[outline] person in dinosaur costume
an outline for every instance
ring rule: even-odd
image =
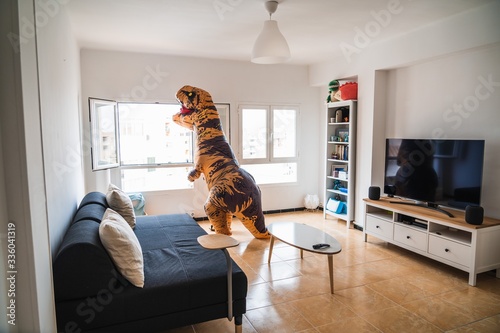
[[[173,116],[174,122],[197,133],[197,150],[195,155],[194,168],[188,175],[189,182],[195,181],[203,172],[209,191],[209,195],[204,207],[206,213],[217,234],[231,235],[231,224],[233,215],[240,219],[242,223],[251,233],[255,238],[269,238],[270,236],[265,225],[265,219],[262,211],[261,198],[261,192],[254,179],[249,173],[240,167],[222,129],[220,118],[211,96],[208,92],[202,89],[187,85],[178,90],[176,96],[181,105],[181,111]]]

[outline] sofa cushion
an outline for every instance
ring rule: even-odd
[[[127,221],[131,228],[135,228],[136,220],[134,211],[133,204],[129,196],[119,188],[113,184],[109,184],[108,191],[106,194],[106,200],[110,208],[117,212]]]
[[[116,269],[108,254],[101,243],[99,236],[99,224],[94,221],[88,220],[83,220],[79,222],[71,225],[64,238],[53,264],[53,274],[56,302],[61,301],[88,297],[90,295],[97,295],[98,292],[106,288],[111,288],[116,285],[124,284],[128,284]]]
[[[144,280],[143,259],[142,250],[138,240],[134,232],[120,214],[108,208],[105,213],[99,228],[99,235],[102,243],[113,261],[122,275],[135,286],[142,288],[144,284]]]
[[[138,217],[137,227],[135,231],[143,250],[145,277],[145,283],[141,299],[137,298],[134,302],[137,306],[137,316],[141,317],[185,310],[191,308],[203,307],[209,304],[220,303],[227,303],[227,267],[225,255],[221,250],[205,250],[197,241],[198,237],[207,234],[196,221],[186,214],[171,214],[163,215]],[[233,299],[245,299],[247,290],[247,280],[245,275],[237,265],[233,262]]]

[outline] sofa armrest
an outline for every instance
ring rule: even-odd
[[[89,296],[97,295],[99,291],[112,289],[119,285],[127,284],[125,279],[118,272],[101,242],[99,236],[99,223],[91,220],[83,220],[72,225],[66,234],[53,264],[53,274],[55,294],[56,301],[68,300],[82,298]]]

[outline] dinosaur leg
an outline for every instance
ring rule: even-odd
[[[216,233],[219,234],[232,235],[230,228],[228,227],[227,212],[222,210],[211,202],[210,197],[205,204],[204,208],[210,222],[214,228]]]
[[[226,215],[226,223],[227,227],[231,232],[231,227],[233,214],[231,212],[227,212]]]
[[[255,238],[270,238],[270,234],[267,230],[265,223],[265,218],[262,209],[260,188],[256,184],[254,178],[243,169],[239,169],[245,181],[243,181],[245,189],[246,197],[240,207],[245,207],[234,214],[241,220],[243,225],[248,229]]]
[[[262,239],[270,238],[270,235],[266,228],[264,232],[259,231],[256,226],[256,224],[264,224],[264,216],[262,215],[260,219],[256,216],[247,216],[241,213],[235,215],[240,219],[242,223],[250,232],[255,238]]]

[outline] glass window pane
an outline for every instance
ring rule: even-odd
[[[121,184],[122,189],[126,192],[159,191],[165,190],[188,189],[193,189],[193,183],[188,181],[188,174],[193,167],[189,166],[187,167],[150,168],[126,169],[122,169],[121,174],[122,179]]]
[[[295,157],[296,153],[296,110],[284,109],[273,109],[273,157],[277,158],[290,157]]]
[[[215,105],[219,114],[219,115],[221,122],[222,128],[228,142],[230,142],[230,104],[226,104],[216,103]]]
[[[286,183],[297,182],[297,163],[274,163],[270,164],[249,164],[241,166],[250,173],[255,179],[258,184],[269,184]]]
[[[116,129],[116,103],[112,101],[99,100],[90,98],[89,101],[91,125],[92,145],[92,169],[97,170],[109,168],[118,166],[117,134]]]
[[[243,159],[252,159],[267,158],[267,139],[268,135],[267,124],[267,109],[242,109],[242,141]]]
[[[151,104],[129,103],[118,103],[119,118],[121,165],[154,164],[177,163],[193,163],[193,136],[192,132],[176,124],[172,120],[172,116],[179,111],[179,105],[175,104]]]

